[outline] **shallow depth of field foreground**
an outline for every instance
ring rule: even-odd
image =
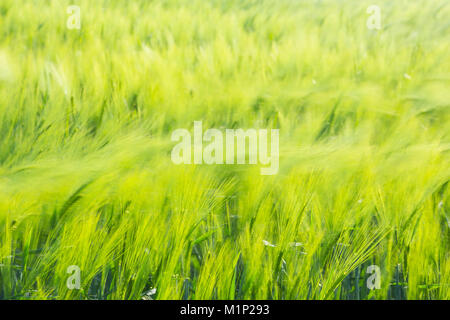
[[[1,0],[0,13],[0,299],[450,299],[450,78],[449,39],[450,3],[445,0],[387,1],[275,0],[47,1]],[[202,121],[204,128],[279,129],[279,169],[276,175],[260,175],[260,165],[173,164],[171,134],[180,127],[192,131],[194,121]],[[369,29],[367,8],[375,3],[381,10],[381,29]],[[81,29],[68,29],[69,5],[81,7]]]

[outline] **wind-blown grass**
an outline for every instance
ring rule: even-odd
[[[377,1],[382,13],[382,30],[366,29],[368,1],[221,0],[205,1],[42,1],[4,0],[0,1],[0,289],[0,299],[140,299],[153,289],[152,299],[450,299],[450,189],[450,116],[449,5],[447,1]],[[171,132],[178,128],[191,128],[194,120],[202,120],[204,128],[276,128],[280,130],[280,172],[275,176],[261,176],[256,165],[175,165],[170,161]],[[67,5],[81,6],[81,30],[66,29]],[[366,285],[369,265],[380,266],[382,288],[370,291]],[[81,290],[69,290],[67,268],[73,264],[81,268]]]

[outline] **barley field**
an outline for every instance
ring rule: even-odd
[[[296,0],[98,0],[94,1],[0,0],[0,299],[342,299],[450,299],[450,2],[443,0],[378,1]],[[173,131],[182,127],[192,131],[194,121],[202,121],[204,128],[279,129],[279,169],[276,175],[260,175],[260,164],[174,164],[171,157]],[[367,9],[372,5],[380,7],[380,28],[369,28]],[[80,27],[70,28],[71,6],[79,7]]]

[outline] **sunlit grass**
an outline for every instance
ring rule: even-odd
[[[366,25],[368,1],[221,0],[205,1],[47,1],[1,0],[0,13],[0,299],[224,299],[450,299],[450,154],[450,86],[449,35],[450,7],[446,0],[377,1],[382,13],[382,30],[369,30]],[[245,165],[174,165],[170,160],[171,134],[177,127],[191,130],[194,120],[202,120],[204,128],[275,128],[280,130],[280,171],[275,176],[260,176],[258,167]],[[68,4],[81,6],[81,30],[69,30],[66,26]],[[67,268],[73,264],[81,268],[81,290],[67,288]],[[381,289],[369,290],[366,284],[370,264],[381,269]]]

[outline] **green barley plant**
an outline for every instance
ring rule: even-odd
[[[450,3],[445,0],[388,1],[286,0],[107,0],[89,1],[1,0],[0,11],[0,299],[450,299]],[[193,122],[201,120],[205,128],[279,129],[279,172],[274,175],[260,175],[259,165],[175,164],[171,161],[172,132],[179,128],[192,129]],[[369,28],[367,7],[379,6],[380,28]],[[67,284],[78,276],[79,288]],[[79,273],[70,272],[71,265],[79,268]]]

